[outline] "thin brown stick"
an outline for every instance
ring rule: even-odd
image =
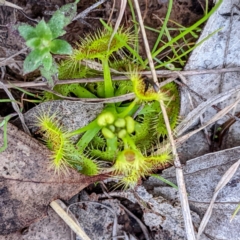
[[[10,7],[17,9],[23,10],[23,8],[22,8],[17,5],[7,1],[5,1],[4,0],[0,2],[0,5],[4,5]],[[2,3],[3,1],[3,4]]]
[[[187,239],[190,240],[196,240],[195,235],[191,217],[190,211],[187,194],[184,179],[183,171],[181,167],[181,165],[177,152],[170,125],[167,113],[164,104],[164,103],[161,99],[160,104],[165,123],[168,133],[169,140],[171,145],[174,158],[174,162],[176,169],[176,176],[179,189],[179,194],[182,210],[185,226]],[[152,73],[153,81],[159,86],[157,75],[155,70],[151,53],[146,35],[146,34],[141,14],[139,5],[138,0],[134,0],[135,5],[137,12],[140,26],[143,37],[145,47],[150,67]]]
[[[115,103],[124,101],[129,100],[131,100],[135,98],[135,94],[133,93],[129,93],[124,95],[108,98],[83,98],[67,97],[62,95],[57,92],[54,91],[47,88],[40,88],[41,90],[50,92],[62,98],[63,99],[69,100],[82,102],[85,103],[90,103],[94,104],[101,103]]]
[[[20,54],[25,52],[28,48],[27,46],[26,48],[24,48],[16,53],[7,58],[0,62],[0,67],[3,66],[5,66],[7,62],[8,62],[13,58],[19,55]]]
[[[232,72],[240,72],[240,67],[236,67],[234,68],[230,68],[212,69],[198,70],[194,70],[180,71],[180,73],[184,76],[191,76],[205,74],[216,74]],[[13,88],[15,86],[25,88],[32,88],[43,87],[48,85],[47,82],[17,82],[17,81],[11,84],[6,81],[5,82],[5,87],[9,88]],[[78,79],[73,79],[61,80],[56,82],[56,85],[66,84],[77,83],[85,83],[100,82],[104,81],[103,78],[80,78]],[[157,71],[156,71],[158,78],[163,77],[168,77],[177,78],[178,76],[178,71],[163,70],[159,70]],[[129,80],[129,77],[125,76],[121,75],[123,76],[113,76],[112,79],[114,81]],[[148,76],[152,75],[150,71],[142,71],[144,72],[140,72],[140,74],[146,75]],[[120,74],[128,74],[128,72],[124,72]],[[19,51],[17,55],[21,54],[20,53]],[[0,85],[0,89],[2,88]],[[1,64],[3,61],[0,64],[1,67]],[[12,55],[11,58],[13,57]]]
[[[111,45],[111,43],[115,35],[116,34],[121,22],[126,8],[127,0],[121,0],[121,4],[119,14],[115,25],[111,36],[108,44],[108,51]]]
[[[109,25],[112,19],[113,13],[115,9],[116,1],[117,0],[113,0],[113,4],[111,12],[107,23]]]

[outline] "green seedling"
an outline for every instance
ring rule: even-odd
[[[76,6],[79,0],[74,1],[76,2],[65,5],[56,11],[47,24],[43,18],[35,27],[33,27],[27,24],[20,25],[18,29],[20,34],[25,40],[27,45],[31,50],[31,51],[24,61],[24,65],[23,67],[24,73],[28,73],[33,71],[39,68],[43,76],[46,77],[50,84],[53,85],[53,75],[57,74],[57,69],[56,64],[51,54],[72,54],[72,48],[70,44],[63,40],[57,38],[65,34],[64,27],[68,25],[76,14]]]

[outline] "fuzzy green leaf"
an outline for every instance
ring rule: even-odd
[[[72,52],[72,48],[70,44],[63,40],[57,39],[56,39],[52,41],[50,47],[50,51],[55,54],[71,54]]]
[[[40,38],[44,38],[46,40],[51,40],[52,38],[52,34],[51,30],[44,20],[41,20],[38,24],[35,29],[36,31],[37,36]]]
[[[71,23],[72,19],[75,17],[77,10],[77,3],[79,1],[76,1],[76,2],[67,4],[62,6],[58,11],[62,14],[64,15],[64,26],[66,26]]]
[[[38,48],[41,44],[41,38],[35,37],[30,39],[26,42],[26,45],[32,49]]]
[[[36,49],[31,52],[30,53],[26,58],[24,62],[24,73],[28,73],[33,71],[37,69],[42,63],[42,57],[44,54],[44,52],[42,50]]]
[[[54,60],[55,59],[51,59],[53,60],[51,68],[49,69],[51,70],[47,70],[43,67],[40,67],[40,71],[42,76],[47,79],[49,87],[53,88],[54,84],[54,79],[55,81],[54,77],[57,75],[58,71],[58,67],[55,61]]]
[[[59,10],[55,12],[52,17],[47,24],[48,25],[52,32],[52,38],[54,39],[65,34],[66,32],[63,30],[64,26],[64,18],[65,18],[63,14],[62,14]]]
[[[46,70],[49,71],[51,69],[52,65],[52,56],[49,52],[45,54],[42,60],[43,65]]]
[[[26,41],[32,38],[35,38],[37,35],[35,30],[36,29],[31,26],[26,24],[20,26],[19,25],[18,30],[20,34]]]

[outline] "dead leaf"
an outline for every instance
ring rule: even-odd
[[[40,219],[46,215],[48,204],[55,199],[67,200],[87,186],[91,183],[98,181],[104,178],[104,176],[100,175],[93,177],[89,177],[81,175],[74,170],[70,170],[68,175],[56,176],[53,170],[49,169],[49,159],[48,161],[49,150],[37,141],[16,128],[13,125],[9,124],[8,129],[8,149],[1,153],[0,154],[0,235],[5,235],[16,231],[23,228]],[[0,146],[3,142],[3,133],[0,128]]]

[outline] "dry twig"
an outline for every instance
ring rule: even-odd
[[[196,239],[192,222],[191,217],[189,205],[187,195],[184,179],[183,172],[176,148],[171,129],[168,117],[163,101],[160,101],[160,104],[162,112],[168,133],[168,135],[172,149],[173,154],[174,158],[174,162],[176,169],[176,176],[179,189],[179,194],[182,210],[185,226],[187,238],[189,240],[194,240]],[[137,12],[140,26],[143,37],[144,42],[147,55],[154,82],[158,85],[159,85],[157,78],[157,75],[155,70],[154,65],[149,46],[144,26],[138,1],[134,0],[135,5]]]
[[[186,76],[191,76],[205,74],[217,74],[231,72],[240,72],[240,67],[235,67],[233,68],[209,69],[201,70],[196,70],[180,71],[181,75]],[[46,81],[39,82],[35,81],[31,82],[14,82],[14,85],[5,81],[4,83],[7,88],[12,88],[15,86],[25,88],[34,88],[43,87],[48,85]],[[56,82],[56,85],[64,84],[79,83],[86,83],[99,82],[104,81],[103,78],[82,78],[80,79],[73,79],[61,80]],[[158,78],[163,77],[167,77],[172,78],[172,79],[165,83],[160,83],[159,86],[161,87],[166,84],[172,81],[179,76],[177,71],[163,70],[160,70],[156,71]],[[123,75],[121,76],[113,76],[112,79],[113,81],[128,80],[130,80],[128,76]],[[140,72],[140,74],[145,75],[149,77],[150,76],[151,78],[151,72],[149,71],[142,71],[144,72]],[[124,72],[120,73],[119,71],[119,74],[129,74],[129,72]],[[20,53],[19,51],[17,55]],[[0,61],[0,65],[1,67],[1,63]],[[0,89],[2,88],[0,85]]]
[[[224,116],[236,106],[240,101],[240,99],[239,98],[236,102],[226,107],[215,115],[213,118],[206,123],[204,124],[199,128],[175,140],[176,144],[179,145],[186,141],[188,139],[195,134],[208,126],[220,119]]]

